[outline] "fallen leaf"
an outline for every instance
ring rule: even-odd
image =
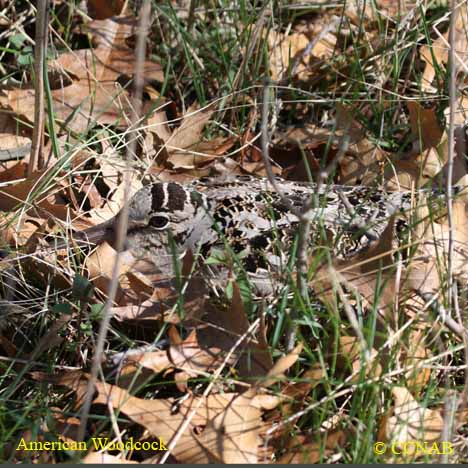
[[[287,382],[287,386],[281,390],[281,394],[292,399],[295,403],[306,397],[312,389],[316,387],[326,376],[324,369],[320,363],[315,363],[312,368],[303,373],[300,377],[300,381],[296,382],[295,380]]]
[[[431,354],[430,350],[424,346],[426,339],[427,330],[422,331],[417,329],[410,332],[408,341],[407,350],[404,351],[403,367],[409,366],[411,369],[406,372],[407,385],[409,389],[413,394],[421,392],[429,382],[431,375],[431,369],[421,367],[419,363],[430,358]]]
[[[368,138],[367,132],[363,125],[355,118],[356,110],[352,107],[346,106],[339,104],[337,107],[337,123],[338,135],[342,134],[348,136],[348,144],[345,152],[338,161],[339,177],[340,184],[347,185],[375,185],[375,179],[380,173],[380,165],[389,158],[386,153],[373,141]]]
[[[81,463],[86,464],[139,464],[139,462],[125,459],[121,456],[112,455],[107,453],[95,452],[91,452],[84,457],[81,461]]]
[[[312,287],[323,301],[333,306],[335,302],[336,296],[334,283],[338,282],[351,292],[365,299],[368,305],[376,303],[379,308],[387,312],[392,310],[395,296],[395,286],[392,255],[393,245],[394,220],[392,216],[377,241],[372,241],[367,249],[347,260],[334,261],[331,269],[326,264],[317,270],[317,274],[312,283]]]
[[[419,141],[420,138],[422,142],[422,150],[431,147],[435,147],[439,144],[444,131],[439,124],[437,119],[435,107],[427,109],[422,107],[417,101],[409,101],[407,105],[409,112],[409,117],[411,128],[411,132],[414,139]]]
[[[230,307],[221,309],[207,302],[206,314],[203,318],[206,326],[199,330],[198,339],[205,348],[218,347],[227,352],[233,348],[237,342],[249,329],[250,325],[243,304],[239,288],[236,283],[233,283],[233,295]],[[235,355],[239,357],[239,361],[236,367],[240,377],[252,379],[262,379],[272,367],[273,363],[270,351],[266,342],[262,336],[263,331],[260,326],[257,335],[257,339],[251,336],[245,338],[241,344],[237,346]]]
[[[258,462],[258,448],[260,443],[259,432],[263,425],[261,417],[262,411],[262,399],[258,400],[254,391],[250,390],[244,394],[232,393],[202,397],[191,397],[178,403],[175,399],[146,400],[132,396],[125,390],[109,384],[97,382],[95,387],[98,393],[93,403],[109,405],[125,414],[136,423],[146,428],[151,435],[162,439],[167,447],[186,419],[193,414],[193,418],[173,449],[172,453],[180,463],[237,462],[245,461]],[[66,385],[73,384],[75,379],[70,380],[65,376],[53,378],[57,384]],[[86,388],[84,379],[80,387]],[[268,400],[271,407],[272,400]]]
[[[363,359],[361,345],[357,337],[351,336],[340,336],[339,341],[339,351],[340,353],[337,359],[337,365],[342,368],[344,368],[345,364],[351,364],[353,376],[349,381],[354,383],[359,382],[361,369],[365,366],[365,375],[372,378],[379,377],[382,373],[382,368],[379,362],[379,355],[375,349],[372,349],[368,360]]]
[[[309,79],[311,74],[310,65],[311,59],[316,58],[327,59],[333,55],[337,40],[333,30],[328,31],[326,34],[313,44],[311,37],[316,38],[320,35],[322,29],[327,26],[322,23],[317,23],[315,28],[307,34],[299,32],[293,32],[287,35],[281,32],[270,30],[267,39],[270,52],[270,58],[269,62],[271,79],[277,81],[288,78],[291,73],[300,80],[305,81]]]
[[[280,358],[276,361],[265,377],[265,380],[260,380],[260,384],[264,387],[268,387],[285,377],[284,376],[284,372],[290,368],[298,359],[303,347],[303,343],[299,343],[291,352]]]
[[[433,91],[432,83],[436,74],[436,69],[444,66],[448,61],[448,51],[450,47],[448,39],[449,31],[443,34],[439,33],[439,37],[429,45],[422,46],[420,50],[420,56],[427,63],[423,74],[422,85],[424,91]],[[464,67],[468,54],[468,45],[466,32],[468,21],[468,12],[464,6],[457,9],[457,16],[455,26],[455,42],[454,47],[456,52],[455,55],[459,66]]]
[[[113,48],[111,47],[127,48],[126,40],[131,37],[137,34],[138,20],[132,16],[113,16],[102,19],[95,19],[84,26],[85,31],[90,33],[95,47],[104,47]]]
[[[340,430],[319,434],[320,440],[311,440],[311,437],[300,437],[300,442],[298,445],[295,440],[287,447],[286,453],[277,460],[276,464],[314,464],[324,460],[340,448],[345,445],[347,438],[345,433]],[[314,434],[313,438],[318,439],[317,435]]]
[[[110,43],[101,41],[99,46],[94,49],[84,49],[63,53],[56,59],[48,62],[49,69],[69,76],[70,84],[51,91],[55,118],[77,132],[83,131],[95,123],[125,126],[135,118],[128,91],[118,84],[118,78],[124,75],[129,77],[133,76],[135,68],[135,56],[134,51],[122,42],[122,37],[128,33],[128,23],[122,23],[120,18],[105,19],[108,28],[122,29],[126,31],[121,34],[115,33],[112,38],[117,42]],[[33,117],[30,111],[34,106],[34,89],[14,89],[6,92],[6,104],[17,114],[32,122]],[[147,60],[143,64],[143,74],[147,80],[164,81],[161,65]]]
[[[175,368],[183,370],[190,376],[194,376],[212,371],[223,364],[224,360],[224,352],[219,348],[215,347],[202,349],[197,340],[197,333],[194,329],[186,339],[178,343],[171,343],[168,353],[170,361]],[[232,364],[234,357],[227,361],[227,365]]]
[[[47,178],[48,172],[47,170],[35,172],[29,177],[17,183],[0,187],[0,211],[12,211],[20,205],[25,205],[29,208],[25,212],[35,213],[36,217],[41,217],[41,212],[34,207],[42,208],[46,211],[51,208],[51,204],[47,199],[47,195],[53,191],[56,193],[61,189],[65,187],[65,183],[60,182],[57,184],[50,183]]]
[[[418,454],[416,444],[411,444],[407,442],[432,443],[438,440],[441,436],[444,424],[443,418],[438,411],[432,410],[421,406],[407,389],[403,387],[393,387],[392,394],[394,400],[393,415],[387,419],[384,433],[387,439],[396,448],[411,457]]]
[[[99,19],[103,19],[108,18],[112,16],[121,14],[122,10],[124,6],[125,2],[124,0],[87,0],[88,11],[91,17]]]

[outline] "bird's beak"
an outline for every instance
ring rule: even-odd
[[[73,245],[77,245],[83,247],[91,245],[98,245],[108,241],[111,245],[114,241],[115,233],[114,235],[115,218],[111,218],[111,219],[100,224],[92,227],[83,231],[77,231],[72,234],[72,241],[65,239],[59,239],[55,238],[49,241],[50,246],[57,250],[68,248]]]
[[[114,232],[115,222],[115,218],[111,218],[111,219],[100,224],[92,227],[83,231],[78,232],[78,237],[74,236],[74,239],[92,244],[98,245],[104,242],[112,242],[115,236],[115,230]]]

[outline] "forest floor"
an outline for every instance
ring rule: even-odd
[[[468,221],[464,188],[468,178],[465,125],[468,102],[464,95],[468,61],[468,10],[466,2],[408,1],[231,2],[87,0],[0,1],[0,461],[62,464],[70,461],[136,463],[333,463],[468,462],[468,334],[465,326],[468,303]],[[205,176],[268,176],[264,162],[268,155],[274,176],[301,183],[312,181],[414,193],[413,209],[407,219],[406,244],[397,248],[389,229],[360,256],[323,262],[308,257],[305,291],[298,286],[295,254],[281,294],[269,300],[252,300],[249,281],[232,271],[218,299],[211,297],[187,259],[179,276],[161,283],[144,275],[123,257],[116,270],[117,252],[107,243],[81,250],[71,235],[116,216],[130,194],[153,181],[188,183]],[[439,191],[438,203],[424,203],[425,188]],[[66,248],[50,249],[50,236],[61,238]]]

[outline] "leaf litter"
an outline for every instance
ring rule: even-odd
[[[375,440],[403,447],[410,442],[440,442],[448,416],[440,407],[445,396],[441,375],[462,395],[463,336],[444,327],[445,273],[451,247],[452,272],[460,289],[461,319],[466,291],[467,227],[464,189],[467,179],[462,133],[458,134],[454,163],[454,180],[461,192],[449,221],[445,206],[429,206],[415,195],[412,228],[405,247],[396,245],[393,233],[397,219],[391,219],[384,234],[359,256],[345,262],[333,258],[311,271],[309,287],[320,303],[315,319],[303,318],[297,345],[288,351],[278,338],[284,331],[273,303],[253,304],[244,294],[242,278],[230,277],[226,285],[227,301],[214,300],[198,271],[193,252],[183,258],[180,278],[170,278],[125,255],[118,274],[118,293],[111,309],[113,333],[94,392],[92,414],[105,415],[116,424],[88,423],[89,434],[121,438],[119,431],[143,441],[161,438],[172,447],[170,460],[182,463],[305,463],[352,461],[351,442],[366,423]],[[108,290],[116,253],[110,244],[42,254],[43,238],[50,235],[71,240],[69,234],[112,218],[122,206],[124,190],[122,152],[130,137],[139,141],[132,168],[131,193],[150,180],[187,181],[207,175],[264,174],[259,137],[259,95],[244,89],[239,102],[232,95],[222,101],[206,70],[206,90],[215,88],[209,99],[201,99],[184,74],[193,64],[188,62],[173,80],[175,90],[164,91],[168,68],[154,40],[155,52],[143,60],[145,98],[144,115],[138,129],[130,128],[135,116],[131,103],[137,19],[119,2],[87,2],[88,15],[72,15],[76,34],[89,39],[85,47],[59,47],[47,61],[54,125],[45,135],[48,166],[26,177],[35,97],[31,70],[24,70],[24,83],[12,81],[0,95],[0,203],[2,300],[1,307],[11,310],[17,300],[39,320],[26,352],[21,339],[29,335],[8,322],[0,340],[1,355],[18,360],[13,368],[20,369],[28,359],[26,387],[33,380],[48,384],[55,401],[49,424],[41,426],[41,436],[76,442],[79,413],[88,384],[94,334]],[[386,75],[388,63],[377,25],[384,14],[390,30],[398,30],[398,14],[413,24],[423,15],[410,7],[397,12],[391,2],[379,1],[376,8],[328,7],[292,18],[284,29],[273,21],[244,51],[244,57],[259,55],[260,42],[270,60],[262,67],[285,89],[278,93],[269,149],[276,174],[301,182],[317,175],[325,164],[336,163],[335,183],[372,186],[377,183],[393,191],[446,185],[449,152],[447,104],[419,104],[438,91],[448,64],[448,34],[436,24],[429,36],[411,43],[413,58],[419,66],[405,68],[406,78],[391,84]],[[372,89],[409,97],[402,103],[380,97],[382,106],[362,100],[339,99],[364,80],[353,78],[351,56],[367,62],[362,70]],[[82,461],[124,463],[162,460],[163,454],[89,452]],[[466,60],[465,8],[461,8],[457,20],[457,62],[464,69]],[[367,406],[363,392],[376,385],[373,426],[354,409]],[[72,297],[77,274],[88,280],[93,293],[88,297]],[[59,357],[52,368],[75,367],[54,373],[38,372],[35,363],[54,355]],[[289,320],[304,304],[286,299],[280,320]],[[201,44],[190,55],[206,68],[212,57]],[[459,94],[455,124],[464,127],[465,98]],[[196,9],[192,17],[179,13],[178,21],[216,20]],[[456,411],[456,438],[461,439],[467,412]],[[315,93],[316,103],[296,98],[302,92]],[[366,46],[358,45],[361,25],[366,29]],[[431,308],[420,297],[429,293],[435,300]],[[419,80],[422,87],[417,93],[407,84]],[[415,450],[405,454],[411,461],[422,457]],[[398,463],[406,458],[395,456],[383,460]],[[249,115],[245,126],[237,109]],[[197,37],[203,29],[199,23],[192,36]],[[239,26],[238,36],[252,32]],[[165,25],[158,33],[171,36]],[[57,142],[61,154],[53,154]],[[386,132],[395,124],[395,134]]]

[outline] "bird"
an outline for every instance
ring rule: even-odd
[[[325,248],[332,257],[341,260],[352,258],[365,250],[383,234],[392,216],[397,215],[400,221],[395,224],[395,237],[402,236],[408,226],[404,215],[412,206],[414,194],[410,192],[389,192],[375,187],[334,185],[295,182],[277,178],[274,187],[268,179],[245,175],[228,178],[205,177],[186,184],[174,182],[153,182],[143,187],[130,199],[128,207],[128,225],[124,247],[135,259],[148,261],[164,272],[174,275],[174,263],[182,259],[189,250],[204,263],[210,264],[211,277],[219,276],[222,262],[234,263],[247,275],[261,295],[274,293],[289,264],[302,213],[307,209],[311,225],[311,233],[307,243],[311,254]],[[77,234],[75,240],[97,244],[106,241],[115,247],[117,227],[122,211],[110,220]]]

